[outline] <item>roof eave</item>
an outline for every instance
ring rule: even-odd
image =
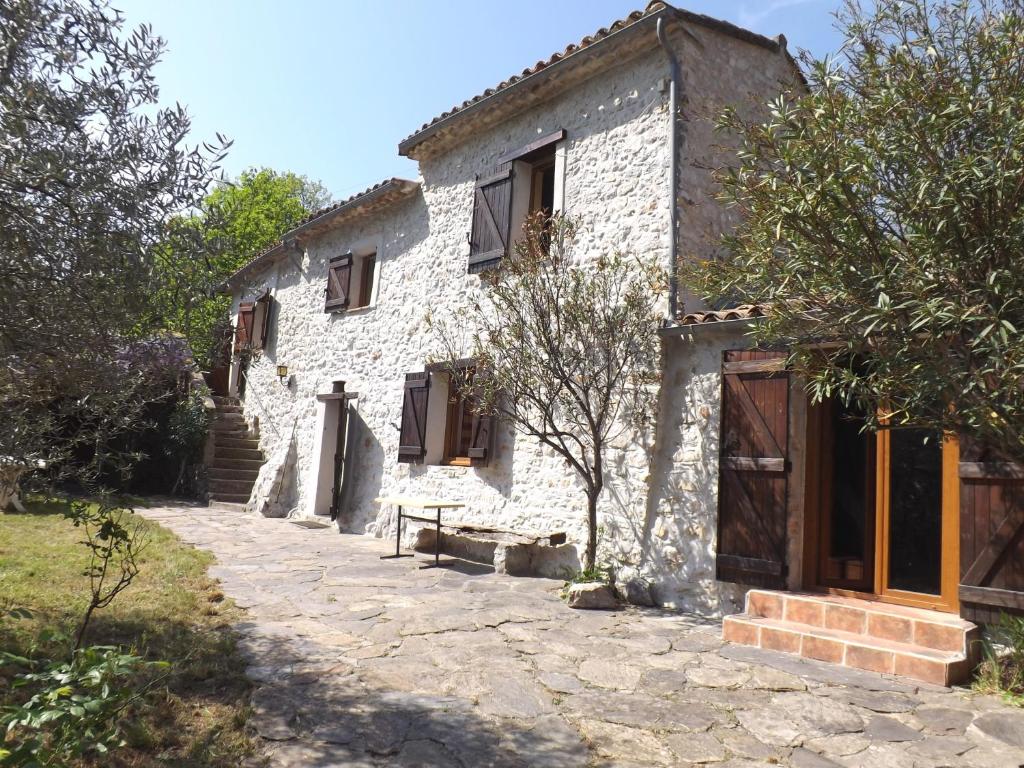
[[[646,29],[656,24],[656,20],[673,10],[670,6],[665,6],[627,26],[610,33],[605,37],[587,46],[575,50],[540,70],[522,77],[514,83],[492,93],[436,121],[400,142],[398,151],[401,156],[417,159],[414,153],[415,149],[454,123],[462,121],[480,112],[488,109],[494,104],[561,73],[567,69],[569,64],[577,64],[603,52],[612,41],[618,41],[642,29]],[[652,40],[652,47],[657,42]]]

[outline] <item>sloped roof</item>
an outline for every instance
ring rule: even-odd
[[[294,227],[283,235],[279,241],[262,251],[228,278],[223,285],[227,288],[254,269],[272,262],[286,252],[290,243],[301,236],[319,233],[354,215],[367,213],[379,210],[407,197],[419,189],[419,182],[394,177],[378,183],[361,192],[309,214]]]
[[[653,0],[643,11],[635,11],[575,43],[511,77],[433,118],[399,144],[399,155],[415,157],[417,147],[460,118],[486,105],[494,105],[510,92],[531,85],[539,86],[542,79],[558,70],[565,70],[596,46],[631,31],[653,27],[656,17],[670,15],[682,21],[712,29],[773,51],[785,50],[785,39],[781,34],[777,39],[768,38],[721,20],[677,8],[660,0]],[[652,37],[650,43],[654,45],[656,41]],[[796,63],[789,57],[797,71]]]
[[[691,325],[702,325],[739,320],[747,320],[766,316],[768,310],[764,305],[756,304],[747,304],[721,310],[690,313],[683,316],[678,323],[682,326]]]

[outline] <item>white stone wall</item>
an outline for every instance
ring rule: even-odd
[[[266,351],[250,368],[245,407],[246,418],[259,420],[262,445],[266,455],[287,455],[282,445],[293,441],[296,460],[288,498],[277,501],[299,515],[327,512],[316,505],[316,482],[331,483],[319,471],[325,407],[314,398],[338,380],[359,394],[358,411],[365,424],[350,515],[342,523],[347,529],[393,536],[391,512],[372,502],[378,495],[405,494],[459,499],[468,505],[458,518],[512,528],[567,531],[571,543],[585,542],[585,496],[569,468],[550,451],[503,428],[489,466],[477,468],[398,464],[397,453],[405,373],[422,370],[435,344],[423,320],[427,312],[444,322],[480,293],[480,278],[466,272],[475,177],[489,173],[501,155],[560,128],[566,129],[564,209],[583,221],[579,253],[586,258],[617,249],[642,254],[668,268],[667,67],[663,52],[655,48],[422,164],[422,192],[381,214],[341,225],[305,245],[304,252],[283,260],[237,292],[235,302],[265,287],[272,290],[278,310]],[[714,552],[718,374],[721,348],[666,341],[666,374],[656,434],[627,436],[609,457],[606,490],[600,507],[603,557],[628,573],[638,573],[653,581],[658,602],[715,613],[734,608],[735,590],[714,583]],[[710,114],[724,103],[744,100],[752,90],[767,99],[791,73],[783,55],[696,27],[693,37],[675,38],[683,59],[686,124],[682,147],[682,253],[708,257],[728,217],[712,199],[709,173],[697,166],[712,161]],[[378,241],[378,294],[373,306],[340,314],[322,312],[328,259],[370,239]],[[295,386],[282,387],[275,374],[276,364],[287,364]]]

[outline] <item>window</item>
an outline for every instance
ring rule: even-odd
[[[365,255],[356,257],[354,267],[358,288],[349,306],[351,309],[370,306],[373,300],[374,284],[376,265],[376,253],[372,252]]]
[[[544,210],[549,216],[562,210],[562,178],[564,174],[564,151],[566,132],[560,129],[500,158],[494,172],[478,178],[474,192],[474,204],[470,235],[469,273],[478,273],[497,265],[513,249],[515,240],[521,237],[524,222],[529,214]]]
[[[354,254],[350,251],[340,256],[333,257],[328,264],[328,282],[326,290],[325,312],[333,312],[368,307],[373,303],[375,296],[377,253],[373,250],[360,254]]]
[[[446,416],[445,437],[443,459],[446,464],[461,466],[471,466],[470,449],[472,445],[475,417],[471,400],[452,390],[449,385],[448,403]],[[471,382],[473,373],[472,368],[465,371],[467,384]]]
[[[475,412],[470,398],[459,397],[451,385],[449,374],[431,366],[427,371],[406,374],[400,428],[398,462],[456,466],[485,466],[490,459],[493,430],[493,417]]]
[[[273,300],[268,289],[254,299],[242,301],[239,306],[235,335],[235,353],[244,350],[262,351],[267,343],[269,335]]]

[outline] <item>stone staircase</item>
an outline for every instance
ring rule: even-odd
[[[947,686],[966,680],[978,656],[978,627],[952,614],[841,596],[752,590],[747,593],[745,613],[727,617],[723,624],[723,638],[730,642],[784,652],[855,668],[904,676],[925,682]]]
[[[242,407],[238,398],[214,396],[216,411],[212,426],[214,434],[214,446],[213,457],[208,467],[209,495],[209,504],[244,504],[248,501],[264,459],[259,447],[258,435],[250,431],[242,413]]]

